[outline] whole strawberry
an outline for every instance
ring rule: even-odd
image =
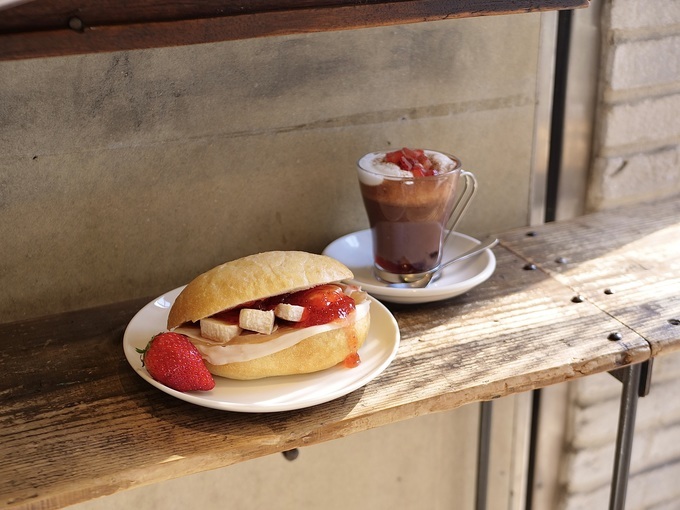
[[[191,391],[207,391],[213,389],[215,384],[212,374],[208,370],[198,350],[185,335],[171,332],[164,332],[154,336],[148,344],[145,349],[136,349],[141,355],[142,362],[153,379],[169,387],[182,392]]]

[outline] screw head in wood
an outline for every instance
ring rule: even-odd
[[[292,461],[297,459],[299,455],[299,451],[296,447],[295,449],[293,449],[282,452],[282,454],[286,460]]]
[[[82,31],[84,28],[84,24],[80,18],[73,16],[75,17],[71,17],[68,21],[69,28],[76,31]]]
[[[618,341],[622,339],[622,334],[618,332],[613,332],[609,334],[608,339],[608,340],[613,341]]]

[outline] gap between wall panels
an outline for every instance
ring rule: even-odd
[[[554,63],[554,78],[552,92],[552,106],[550,120],[547,169],[545,183],[546,187],[545,191],[544,222],[555,221],[558,196],[558,188],[562,156],[566,101],[566,97],[572,17],[573,11],[567,10],[558,13]],[[526,510],[534,510],[534,489],[536,477],[536,468],[542,392],[538,389],[532,392],[531,417],[527,474],[526,502],[525,506]]]
[[[564,142],[567,89],[569,67],[570,45],[573,11],[568,10],[558,12],[558,21],[555,54],[555,71],[550,132],[549,154],[547,172],[545,218],[545,222],[555,222],[558,197]]]
[[[546,147],[544,177],[534,181],[544,183],[543,208],[532,208],[532,224],[562,220],[576,217],[584,213],[591,155],[592,138],[599,73],[600,49],[600,22],[601,0],[592,0],[589,9],[560,11],[555,22],[552,78],[550,102],[548,141],[544,143]],[[558,388],[547,395],[542,389],[532,392],[531,428],[529,442],[526,500],[525,510],[542,510],[556,503],[557,480],[553,480],[554,487],[546,488],[546,478],[539,476],[537,469],[550,472],[557,476],[560,458],[554,454],[549,461],[538,457],[540,453],[560,451],[559,445],[553,444],[562,440],[561,432],[555,429],[555,424],[541,423],[541,418],[561,410],[565,402],[554,402],[555,399],[566,400],[565,388]],[[535,150],[535,158],[541,155]]]

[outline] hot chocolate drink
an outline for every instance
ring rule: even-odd
[[[423,273],[433,269],[441,262],[442,245],[447,229],[447,225],[457,202],[457,188],[462,171],[460,161],[453,157],[436,151],[403,149],[399,151],[369,153],[358,162],[358,172],[361,191],[372,232],[374,259],[377,276],[384,273],[401,274]]]

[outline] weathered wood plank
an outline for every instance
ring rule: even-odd
[[[650,343],[654,356],[680,349],[680,195],[652,203],[601,212],[570,221],[547,224],[537,228],[517,230],[502,236],[503,245],[546,271],[580,295],[642,336]],[[526,235],[530,229],[535,235]]]
[[[444,302],[412,306],[391,305],[403,336],[397,359],[381,376],[363,388],[333,402],[302,410],[269,414],[237,414],[198,407],[170,397],[147,384],[128,366],[122,351],[122,334],[128,321],[143,303],[128,303],[25,322],[0,325],[2,405],[0,409],[0,505],[9,508],[56,508],[126,489],[223,466],[293,448],[323,442],[382,425],[557,383],[649,358],[649,345],[633,331],[625,331],[620,342],[606,340],[610,331],[622,325],[590,303],[572,303],[572,291],[543,272],[523,270],[524,261],[503,248],[497,248],[498,268],[492,278],[466,295]]]
[[[153,0],[121,3],[112,1],[80,0],[60,0],[52,2],[31,2],[3,11],[0,17],[0,60],[19,59],[207,43],[257,37],[371,27],[466,17],[587,7],[589,0],[467,0],[461,1],[439,0],[321,0],[291,1],[285,0],[228,2],[213,0],[206,1],[168,2]]]

